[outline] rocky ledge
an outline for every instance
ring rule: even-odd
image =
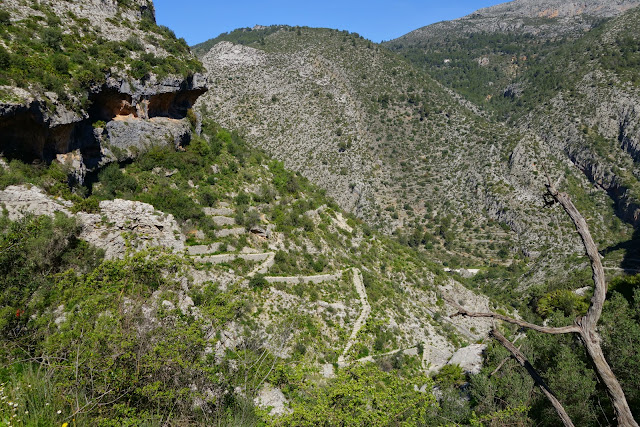
[[[73,154],[75,175],[81,183],[87,171],[116,160],[125,160],[149,145],[169,142],[179,146],[190,141],[190,126],[185,118],[198,97],[208,90],[203,75],[196,74],[187,78],[170,77],[160,81],[134,82],[109,77],[104,84],[90,94],[91,106],[88,110],[79,113],[70,111],[57,102],[54,94],[49,100],[33,96],[23,89],[3,87],[13,95],[8,101],[0,102],[0,149],[5,156],[21,159],[28,162],[38,159],[48,162],[61,157],[67,160]],[[118,151],[114,153],[113,147],[117,147]]]
[[[183,252],[185,239],[172,215],[159,212],[151,205],[140,202],[117,199],[100,202],[99,213],[90,213],[80,212],[74,215],[71,213],[72,203],[68,201],[46,195],[39,187],[10,186],[0,192],[0,206],[7,211],[10,219],[16,220],[27,214],[53,216],[57,212],[70,216],[74,216],[82,227],[80,237],[98,248],[104,249],[106,258],[122,258],[128,250],[134,252],[149,247],[161,247],[174,252]]]

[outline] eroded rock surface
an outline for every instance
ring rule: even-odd
[[[448,363],[450,365],[459,365],[466,373],[474,375],[480,373],[483,363],[483,354],[487,346],[483,344],[475,344],[459,349],[451,358]]]
[[[146,203],[116,199],[109,201],[100,201],[100,214],[79,213],[77,216],[83,225],[82,238],[98,247],[105,249],[107,258],[118,258],[124,256],[128,248],[135,250],[142,249],[149,246],[158,246],[170,249],[177,252],[184,250],[184,236],[180,233],[179,228],[172,215],[159,212],[152,206]]]
[[[279,388],[274,388],[267,383],[260,391],[254,402],[262,408],[271,408],[270,415],[273,416],[280,416],[291,412],[290,408],[288,408],[288,401],[282,392]]]
[[[147,247],[160,246],[176,252],[183,251],[185,239],[172,215],[165,214],[156,210],[153,206],[140,202],[116,199],[100,202],[100,213],[92,214],[80,212],[75,215],[83,228],[80,237],[95,246],[105,250],[106,258],[119,258],[124,256],[128,250],[137,251]],[[37,187],[11,186],[0,192],[0,203],[8,212],[10,219],[15,220],[26,214],[53,216],[57,211],[72,216],[70,202],[49,196]]]
[[[11,86],[0,86],[0,153],[10,158],[18,158],[28,162],[37,159],[49,162],[60,156],[76,151],[81,154],[74,177],[82,183],[86,172],[117,159],[104,150],[105,145],[117,146],[130,154],[143,146],[172,143],[184,144],[190,141],[190,126],[186,118],[187,112],[201,95],[207,91],[206,78],[201,74],[158,76],[151,71],[142,77],[133,74],[132,66],[114,65],[104,72],[104,79],[92,80],[84,95],[72,92],[67,83],[64,94],[44,91],[40,84],[32,84],[25,89]],[[193,59],[188,53],[167,52],[160,41],[153,42],[143,24],[156,25],[153,5],[150,0],[137,0],[125,3],[114,0],[90,0],[82,3],[59,0],[49,0],[41,4],[61,18],[60,30],[66,35],[76,30],[78,20],[86,21],[85,38],[99,34],[100,40],[122,43],[124,47],[137,43],[135,48],[124,48],[125,63],[138,60],[143,54],[162,59],[172,56],[177,60],[189,61]],[[1,7],[9,11],[13,26],[25,25],[21,20],[34,15],[46,19],[45,12],[19,0],[6,0]],[[127,132],[121,132],[124,121],[131,125]],[[155,39],[169,36],[156,34]],[[88,102],[81,100],[86,95]]]

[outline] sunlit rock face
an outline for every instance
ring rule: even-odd
[[[201,95],[208,90],[203,74],[175,75],[171,74],[159,77],[151,71],[141,78],[135,78],[127,67],[123,69],[111,68],[105,71],[104,80],[93,82],[84,95],[72,92],[67,82],[62,100],[60,94],[46,91],[36,82],[27,82],[27,87],[0,86],[0,154],[8,158],[17,158],[27,162],[40,161],[48,162],[68,158],[67,154],[72,153],[76,178],[82,182],[87,171],[113,161],[132,157],[143,148],[155,144],[184,144],[190,141],[190,126],[186,120],[187,112]],[[177,55],[179,60],[192,58],[188,53],[185,57],[166,51],[160,35],[144,30],[143,22],[156,23],[152,1],[136,0],[123,7],[115,0],[72,1],[50,0],[41,2],[61,20],[59,26],[64,34],[71,34],[80,19],[103,40],[124,43],[133,38],[141,44],[137,51],[125,52],[131,60],[140,59],[145,54],[160,58]],[[13,0],[6,0],[3,5],[11,14],[11,25],[25,25],[23,20],[32,15],[46,15],[30,4]],[[113,25],[118,20],[122,25]]]

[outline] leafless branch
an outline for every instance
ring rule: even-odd
[[[634,419],[621,386],[605,358],[600,344],[601,340],[596,328],[598,322],[601,316],[606,296],[607,289],[603,267],[597,247],[591,235],[586,221],[572,202],[568,194],[557,191],[547,175],[548,182],[545,200],[545,205],[560,204],[574,224],[583,244],[590,261],[593,274],[594,292],[589,309],[586,315],[576,320],[574,325],[557,328],[549,328],[533,324],[496,313],[476,313],[468,311],[448,298],[448,302],[458,310],[452,317],[460,315],[468,317],[485,318],[491,318],[499,320],[525,328],[548,334],[558,334],[575,333],[579,334],[588,354],[592,361],[599,376],[603,381],[613,404],[619,426],[628,427],[638,427],[638,423]],[[518,350],[511,344],[512,350]],[[494,338],[500,340],[494,333]]]
[[[557,328],[547,327],[537,325],[496,313],[490,312],[484,313],[470,312],[458,304],[450,298],[446,298],[448,303],[459,311],[449,317],[462,316],[476,318],[491,318],[499,320],[522,327],[522,328],[531,329],[540,332],[551,334],[558,334],[577,333],[581,330],[575,325]]]

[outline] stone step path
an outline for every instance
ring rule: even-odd
[[[604,270],[618,271],[623,272],[627,272],[640,273],[640,269],[633,269],[618,267],[603,267]]]
[[[211,217],[214,223],[219,226],[232,226],[236,225],[236,223],[235,219],[230,217],[224,216],[213,216]]]
[[[211,255],[194,258],[195,262],[218,264],[233,261],[237,259],[242,259],[246,261],[267,261],[271,257],[275,257],[275,253],[271,252],[266,253],[249,253],[227,254]]]
[[[366,323],[371,312],[371,308],[368,299],[360,270],[352,267],[353,283],[360,298],[362,310],[353,327],[351,334],[343,351],[338,360],[338,366],[345,367],[355,363],[375,362],[376,358],[388,356],[402,352],[409,355],[418,355],[417,348],[399,349],[376,355],[372,355],[352,361],[347,361],[347,354],[357,341],[358,333]],[[275,252],[207,255],[218,250],[220,246],[219,242],[211,245],[192,246],[187,248],[188,252],[197,262],[218,264],[241,259],[248,261],[260,262],[246,277],[252,278],[257,274],[266,274],[275,263]],[[332,274],[327,274],[307,276],[265,276],[265,280],[270,284],[277,283],[296,284],[300,283],[315,284],[339,280],[345,271],[339,271]],[[451,354],[442,354],[436,349],[425,343],[422,356],[422,369],[427,370],[430,362],[434,365],[430,370],[439,366]],[[442,315],[441,320],[452,325],[457,331],[472,343],[479,338],[462,326],[456,324],[447,317]],[[427,312],[434,317],[436,311],[427,308]]]
[[[366,292],[359,269],[353,267],[353,280],[356,290],[360,297],[362,307],[362,311],[354,326],[350,337],[342,354],[338,359],[338,366],[346,366],[346,356],[353,345],[355,344],[357,336],[360,330],[365,324],[371,311],[371,307],[368,301]]]
[[[206,207],[208,208],[203,208],[204,211],[207,216],[224,216],[226,217],[233,216],[235,212],[233,209],[225,207],[221,208],[210,208]]]
[[[212,254],[218,251],[221,246],[221,243],[214,243],[210,245],[202,245],[188,246],[187,251],[188,255],[192,256],[207,255]]]
[[[259,264],[256,268],[246,275],[249,277],[253,277],[257,274],[266,274],[269,269],[275,264],[275,252],[270,252],[265,254],[269,255],[260,266]]]
[[[237,236],[242,235],[246,233],[246,229],[243,227],[235,227],[237,228],[232,228],[219,230],[215,231],[215,235],[217,238],[221,238],[231,236]]]
[[[343,272],[341,271],[333,274],[329,274],[308,276],[266,276],[265,279],[268,283],[282,283],[291,284],[306,283],[319,284],[321,283],[339,280],[342,276]]]
[[[353,362],[355,364],[368,362],[375,363],[375,359],[383,357],[390,356],[400,353],[404,355],[411,356],[418,356],[418,348],[416,347],[405,349],[397,349],[389,351],[384,353],[371,355],[358,359]]]

